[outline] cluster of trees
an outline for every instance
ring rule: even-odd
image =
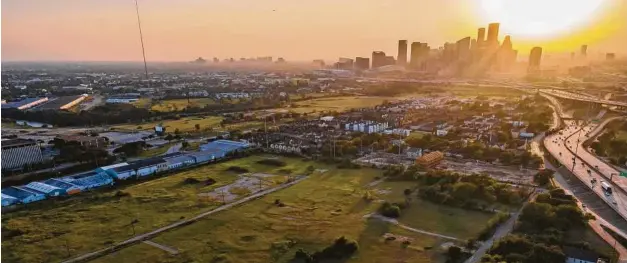
[[[406,206],[405,204],[399,203],[390,203],[386,201],[379,207],[378,211],[381,215],[392,218],[396,218],[400,217],[401,213],[401,210],[405,208]]]
[[[546,100],[538,94],[534,98],[527,98],[519,102],[517,106],[517,110],[523,113],[521,119],[529,124],[526,128],[527,132],[536,133],[546,132],[549,128],[548,122],[549,124],[552,120],[553,112],[552,108],[546,103],[537,103],[540,101],[544,102]]]
[[[67,142],[64,140],[56,138],[51,141],[55,149],[59,150],[59,155],[55,157],[55,162],[68,162],[91,163],[104,163],[108,161],[111,157],[107,151],[101,148],[83,146],[79,143],[74,141]]]
[[[627,131],[627,122],[621,122],[608,125],[607,131],[598,137],[596,141],[591,144],[591,146],[594,150],[597,155],[609,157],[610,161],[612,164],[625,166],[627,162],[627,138],[623,138],[618,135]]]
[[[127,143],[118,148],[117,148],[112,152],[117,153],[123,153],[128,157],[133,156],[137,156],[141,154],[147,146],[146,142],[142,141],[139,141],[135,142]]]
[[[264,159],[257,161],[257,163],[266,165],[282,167],[287,165],[284,161],[277,159]]]
[[[51,124],[55,126],[88,126],[114,124],[130,122],[137,122],[157,118],[165,115],[164,113],[154,112],[141,108],[137,108],[132,105],[124,104],[108,104],[96,107],[89,111],[82,111],[78,114],[73,112],[54,110],[28,111],[22,111],[14,109],[3,110],[3,117],[18,120],[24,120],[33,121]]]
[[[302,249],[295,252],[294,260],[290,262],[312,263],[327,262],[334,262],[347,259],[351,257],[358,249],[358,245],[356,241],[349,240],[344,237],[339,237],[341,238],[336,239],[334,243],[320,251],[318,251],[312,254]]]
[[[543,169],[534,175],[533,181],[538,185],[543,186],[549,185],[551,180],[552,179],[555,172],[553,170],[549,169]]]
[[[577,207],[576,202],[570,195],[566,195],[562,189],[555,189],[547,193],[538,195],[535,202],[527,204],[523,209],[514,232],[495,243],[481,262],[520,262],[524,263],[541,262],[564,262],[566,258],[562,249],[564,245],[589,249],[589,244],[568,239],[566,233],[572,230],[584,228],[592,216],[584,213]]]
[[[491,205],[495,203],[499,203],[507,205],[513,205],[520,204],[529,194],[530,189],[522,188],[514,188],[506,184],[500,183],[486,175],[482,175],[462,176],[458,174],[447,171],[430,171],[417,177],[421,184],[418,194],[420,198],[434,202],[454,206],[462,207],[470,209],[479,209],[484,210]]]

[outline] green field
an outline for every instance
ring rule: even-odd
[[[139,100],[131,104],[138,108],[149,108],[151,106],[152,100],[148,98],[140,98]]]
[[[152,105],[151,110],[163,112],[178,111],[182,110],[190,106],[203,108],[205,105],[216,104],[216,101],[210,98],[194,98],[189,100],[183,99],[163,100],[156,103]]]
[[[207,128],[211,128],[215,130],[220,130],[220,122],[222,121],[222,117],[212,116],[206,116],[202,117],[192,117],[182,118],[178,120],[167,120],[156,122],[152,122],[137,124],[132,124],[116,125],[111,128],[126,130],[137,130],[138,127],[141,127],[141,130],[152,130],[156,125],[161,124],[165,127],[167,132],[174,132],[178,128],[180,132],[191,132],[196,131],[195,125],[199,123],[201,131],[202,130]]]
[[[320,98],[309,100],[296,102],[297,107],[289,109],[298,113],[328,111],[336,111],[340,112],[355,108],[373,107],[379,105],[385,101],[391,101],[397,99],[393,97],[384,97],[352,96],[347,96],[343,97]]]
[[[439,205],[417,198],[415,193],[410,194],[411,200],[408,207],[402,211],[402,215],[397,221],[411,227],[430,231],[463,239],[475,238],[483,228],[487,222],[493,215],[489,213],[471,211],[453,207]],[[375,187],[374,194],[378,197],[390,202],[405,202],[404,189],[412,189],[418,184],[402,181],[396,182],[383,182]]]
[[[67,257],[66,241],[71,255],[85,253],[131,237],[133,232],[130,222],[136,219],[140,222],[134,225],[136,233],[142,233],[213,208],[220,205],[213,200],[198,196],[199,193],[209,192],[215,188],[229,184],[237,180],[237,173],[225,171],[228,167],[235,165],[247,168],[251,171],[275,174],[285,174],[286,170],[292,170],[294,174],[302,172],[306,167],[303,162],[297,159],[284,159],[289,166],[279,168],[255,163],[264,157],[256,156],[222,163],[204,166],[138,184],[94,191],[64,200],[48,201],[33,204],[23,210],[2,215],[2,235],[2,261],[11,262],[56,262]],[[183,184],[184,178],[193,178],[203,181],[211,178],[217,181],[215,185],[205,186],[201,183],[195,185]],[[115,196],[117,189],[129,194],[131,196],[119,197]]]

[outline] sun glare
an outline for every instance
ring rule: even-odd
[[[575,32],[593,21],[598,14],[600,9],[607,0],[479,0],[481,4],[482,18],[485,22],[501,22],[501,32],[524,38],[553,38]]]

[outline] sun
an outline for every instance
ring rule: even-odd
[[[571,34],[593,22],[600,12],[605,3],[612,0],[477,0],[480,2],[481,18],[484,22],[497,22],[501,23],[501,32],[523,38],[541,38],[546,39]]]

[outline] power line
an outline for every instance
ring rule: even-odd
[[[145,77],[148,82],[149,88],[150,86],[150,82],[148,77],[148,73],[146,59],[144,44],[142,30],[141,25],[139,11],[138,2],[139,1],[135,0],[135,4],[136,10],[137,19],[139,31],[141,45],[142,51],[143,60],[145,72]]]

